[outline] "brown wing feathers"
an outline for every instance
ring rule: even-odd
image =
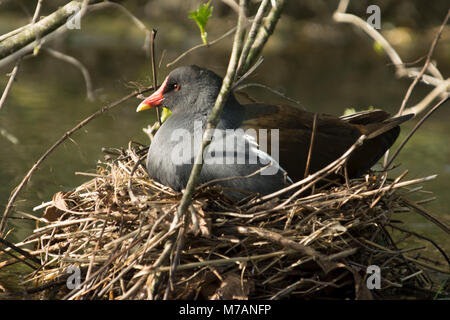
[[[389,119],[389,114],[380,110],[372,110],[338,118],[330,115],[322,114],[318,117],[317,126],[312,153],[310,168],[310,173],[319,170],[339,157],[363,134],[367,136],[365,143],[354,152],[348,163],[348,172],[350,177],[355,177],[361,175],[375,164],[396,139],[399,133],[399,125],[413,116],[409,115]],[[303,178],[313,125],[314,113],[307,112],[293,107],[255,104],[245,106],[243,128],[266,129],[273,129],[278,128],[280,132],[279,139],[280,150],[279,159],[280,164],[288,173],[292,179],[298,180]]]

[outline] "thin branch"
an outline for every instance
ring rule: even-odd
[[[145,25],[145,24],[136,17],[128,10],[118,3],[108,1],[99,3],[102,0],[84,0],[83,3],[76,1],[72,1],[36,23],[34,28],[30,25],[25,26],[8,33],[8,37],[1,36],[7,39],[0,44],[0,67],[10,63],[27,54],[33,50],[36,45],[45,43],[59,36],[67,31],[67,22],[80,19],[85,13],[108,7],[113,7],[118,8],[129,17],[130,17],[137,27],[146,33],[144,48],[150,50],[146,40],[149,39],[151,32]]]
[[[135,97],[140,94],[147,92],[153,89],[153,86],[145,89],[131,93],[124,97],[102,108],[82,121],[73,128],[67,132],[59,139],[44,153],[27,173],[17,187],[14,189],[3,214],[0,224],[0,237],[3,236],[6,226],[7,219],[16,199],[20,192],[43,161],[64,141],[68,138],[75,132],[97,117],[105,112],[110,110],[128,100],[133,97]]]
[[[0,42],[1,42],[6,39],[10,37],[19,33],[30,26],[30,24],[28,24],[13,30],[7,33],[0,36]]]
[[[0,110],[1,110],[12,87],[13,82],[14,82],[18,72],[22,58],[21,56],[17,61],[9,77],[10,77],[3,93],[0,99]],[[36,22],[39,16],[43,0],[38,0],[34,14],[31,22],[28,26],[33,26]],[[12,33],[15,31],[8,33],[12,36],[16,34],[17,33]],[[20,31],[23,28],[19,28]]]
[[[222,85],[214,106],[208,118],[206,130],[203,136],[202,146],[199,151],[196,157],[195,162],[188,180],[188,182],[177,212],[178,216],[181,217],[186,211],[189,206],[199,178],[203,164],[203,153],[205,149],[211,141],[209,138],[210,133],[216,126],[220,119],[221,112],[230,93],[230,91],[236,72],[239,56],[241,52],[244,33],[244,29],[243,26],[245,17],[242,9],[239,14],[238,22],[233,44],[233,48],[225,77],[224,77]],[[246,0],[240,0],[240,7],[243,8]]]
[[[239,5],[233,0],[222,0],[222,2],[229,6],[229,7],[237,13],[239,13]]]
[[[447,262],[450,268],[450,260],[446,253],[445,252],[436,242],[429,238],[419,234],[413,231],[407,230],[396,225],[392,223],[389,224],[390,227],[401,231],[407,233],[409,233],[417,237],[418,238],[429,241],[442,255]]]
[[[281,92],[262,84],[258,83],[248,83],[243,85],[242,85],[237,88],[236,87],[236,91],[242,90],[248,87],[258,87],[263,88],[283,98],[300,106],[302,106],[301,105],[300,101],[299,101],[287,96]]]
[[[257,59],[270,36],[272,35],[275,29],[277,23],[279,19],[283,8],[285,4],[285,0],[279,0],[277,1],[272,1],[272,4],[276,2],[276,5],[272,7],[265,21],[259,29],[253,44],[250,49],[247,56],[242,68],[241,72],[244,72],[250,68],[254,63]]]
[[[316,131],[318,115],[318,113],[314,113],[313,125],[312,130],[310,141],[309,150],[308,152],[306,165],[305,169],[304,178],[305,178],[308,176],[309,172],[310,163],[313,149]]]
[[[427,55],[427,58],[425,63],[423,67],[419,73],[409,87],[405,96],[403,100],[400,108],[397,114],[398,115],[402,115],[407,102],[414,88],[425,72],[428,68],[429,63],[430,65],[431,58],[436,47],[441,34],[443,30],[447,23],[450,16],[450,9],[449,9],[445,18],[442,24],[441,25],[439,30],[434,39]]]
[[[239,79],[235,79],[235,82],[231,89],[231,91],[234,91],[236,87],[237,87],[246,79],[261,65],[264,60],[264,59],[261,55],[258,60],[246,73],[239,77]],[[237,73],[236,74],[237,76]]]
[[[57,59],[61,60],[70,64],[78,68],[82,74],[85,82],[86,88],[86,95],[88,100],[90,101],[94,101],[95,97],[93,92],[91,76],[90,76],[89,72],[85,66],[77,59],[73,57],[58,51],[48,48],[42,49],[47,52],[52,56]]]
[[[408,135],[402,142],[400,146],[399,146],[394,154],[384,167],[384,170],[389,170],[389,168],[392,163],[406,144],[412,136],[425,121],[426,120],[442,105],[450,99],[450,98],[446,97],[448,98],[443,99],[431,109],[427,112],[427,113],[415,126]]]
[[[10,133],[5,129],[4,128],[0,128],[0,135],[7,139],[9,141],[13,144],[17,144],[19,143],[19,139]]]
[[[234,27],[228,31],[224,34],[218,38],[206,44],[200,44],[193,47],[189,49],[180,55],[175,59],[169,63],[166,64],[166,67],[170,67],[175,64],[187,55],[192,52],[198,49],[205,47],[209,47],[222,40],[234,33],[236,29],[236,27]]]
[[[450,227],[448,226],[443,222],[442,222],[436,217],[431,213],[421,206],[405,198],[402,198],[403,203],[407,206],[414,209],[417,212],[421,215],[427,219],[431,221],[445,232],[450,235]]]
[[[157,30],[153,29],[152,30],[150,37],[151,57],[152,68],[153,82],[153,86],[156,91],[157,85],[157,76],[155,58],[155,39],[157,32]],[[156,106],[156,111],[158,122],[160,126],[162,125],[160,113],[160,106]]]
[[[13,83],[14,83],[22,58],[19,58],[16,63],[12,71],[9,75],[9,79],[7,84],[4,90],[0,99],[0,110],[1,110],[11,89]]]
[[[336,11],[333,15],[333,19],[337,22],[344,23],[350,23],[362,29],[369,36],[381,46],[395,66],[397,76],[402,77],[409,77],[418,79],[415,83],[420,80],[424,81],[426,83],[440,88],[438,92],[442,97],[445,97],[445,93],[450,91],[448,86],[442,78],[442,76],[435,66],[432,66],[430,73],[438,77],[434,77],[429,75],[424,75],[425,70],[430,69],[430,63],[427,63],[422,69],[424,72],[419,72],[414,68],[405,68],[405,64],[395,50],[385,38],[380,33],[364,20],[359,17],[349,13],[345,13],[348,6],[349,0],[341,0]],[[424,100],[414,107],[403,111],[404,114],[410,113],[413,109],[416,113],[423,111],[431,102],[428,95]],[[428,56],[430,58],[441,32],[439,32],[433,43]],[[433,97],[436,92],[433,89]],[[447,21],[447,16],[445,21]],[[404,99],[404,104],[406,103]]]
[[[137,27],[145,33],[144,49],[145,49],[147,54],[150,55],[150,44],[148,40],[149,39],[151,38],[152,30],[151,32],[149,28],[147,28],[145,24],[125,7],[119,3],[108,1],[90,5],[89,7],[89,11],[93,11],[99,9],[103,9],[107,7],[111,7],[116,8],[122,11],[125,15],[129,17]]]
[[[51,33],[61,26],[66,24],[68,18],[72,16],[74,12],[80,11],[82,7],[82,3],[77,1],[72,1],[34,24],[30,24],[29,27],[14,35],[2,41],[0,48],[0,59],[4,58],[16,52],[34,42],[34,41]]]
[[[246,60],[250,50],[252,46],[255,41],[256,36],[261,24],[264,12],[268,4],[268,0],[262,0],[254,19],[251,27],[246,41],[242,50],[242,53],[239,60],[238,68],[237,72],[237,76],[240,76],[247,71],[243,69],[244,67],[244,63]]]
[[[271,194],[265,196],[261,198],[261,201],[265,201],[281,195],[294,189],[298,187],[306,184],[312,181],[317,178],[321,177],[322,175],[334,170],[334,168],[338,167],[350,156],[353,151],[363,143],[366,138],[366,135],[361,135],[355,143],[344,153],[337,159],[325,167],[311,175],[286,187]]]
[[[18,247],[12,243],[0,237],[0,243],[14,251],[22,255],[29,260],[40,266],[41,264],[40,260],[35,257],[28,252]],[[19,258],[13,255],[12,255],[14,258],[19,259]],[[31,266],[31,267],[36,268],[35,266]]]
[[[374,40],[379,44],[390,58],[397,69],[397,73],[401,74],[405,73],[404,63],[398,54],[389,43],[375,28],[359,17],[352,14],[345,13],[348,5],[349,0],[341,0],[337,10],[333,15],[333,19],[338,22],[344,23],[348,23],[353,24],[360,28],[370,36]]]
[[[442,96],[442,98],[446,98],[450,95],[449,90],[450,92],[450,78],[449,78],[440,84],[435,88],[417,104],[411,107],[404,110],[402,114],[408,114],[413,113],[417,115],[418,114],[424,110],[430,105],[433,100],[439,96]]]
[[[38,0],[34,14],[32,18],[32,22],[31,23],[33,24],[38,20],[42,4],[43,0]]]

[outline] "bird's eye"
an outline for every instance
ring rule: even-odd
[[[178,91],[180,88],[180,84],[176,83],[175,83],[172,85],[173,89],[173,90]]]

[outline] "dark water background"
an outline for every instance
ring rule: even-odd
[[[87,102],[84,82],[79,70],[42,52],[36,57],[24,60],[21,65],[18,77],[0,114],[0,128],[18,139],[16,144],[0,134],[0,210],[3,211],[11,192],[38,158],[60,137],[79,122],[103,106],[129,93],[134,87],[133,83],[151,85],[151,65],[142,48],[145,36],[120,11],[109,9],[104,11],[91,13],[82,21],[81,30],[70,31],[63,37],[48,44],[52,48],[73,56],[80,60],[91,73],[97,101]],[[333,4],[316,10],[311,1],[307,1],[309,11],[297,13],[293,8],[284,16],[264,52],[265,61],[247,81],[261,83],[278,90],[299,101],[302,107],[308,110],[341,115],[346,108],[364,109],[371,106],[395,113],[399,107],[411,80],[395,78],[394,68],[383,54],[374,49],[373,42],[359,30],[347,25],[333,23],[331,16]],[[141,129],[155,120],[153,111],[138,114],[134,111],[140,100],[132,99],[90,123],[61,145],[40,167],[17,200],[15,217],[21,212],[31,213],[34,206],[50,200],[56,191],[69,190],[86,181],[86,177],[74,175],[76,171],[95,172],[97,159],[103,159],[101,147],[123,147],[131,140],[148,143],[148,139]],[[449,225],[450,187],[450,112],[448,104],[433,115],[413,137],[395,162],[401,166],[392,173],[397,175],[408,168],[407,179],[439,174],[436,179],[423,185],[424,189],[434,194],[420,193],[411,196],[413,200],[424,199],[435,196],[436,200],[423,205]],[[379,1],[382,12],[382,32],[395,47],[404,61],[409,62],[425,56],[438,27],[449,7],[444,2],[437,1],[425,11],[423,2],[410,1],[409,17],[390,1]],[[165,65],[187,49],[201,42],[195,23],[187,18],[187,11],[195,7],[190,0],[178,6],[173,1],[161,2],[130,1],[128,8],[145,22],[148,27],[158,29],[156,52],[158,61],[162,59],[158,73],[161,80],[170,71]],[[178,64],[198,64],[224,75],[231,47],[231,37],[210,48],[197,50]],[[403,213],[395,217],[405,222],[405,227],[435,240],[449,253],[450,245],[446,234],[427,220],[414,213]],[[0,6],[0,35],[27,23],[26,16],[10,1]],[[208,26],[209,40],[215,39],[234,25],[236,16],[216,2],[217,8]],[[450,74],[450,32],[448,26],[433,56],[445,78]],[[29,235],[35,223],[12,218],[10,226],[15,228],[8,240],[18,241]],[[249,89],[248,93],[263,101],[288,102],[263,89]],[[420,83],[415,89],[408,105],[412,106],[423,98],[432,88]],[[402,133],[393,149],[411,129],[418,120],[414,119],[402,126]],[[51,1],[43,10],[42,16],[47,14],[65,1]],[[353,12],[364,18],[365,12],[361,3]],[[1,69],[2,75],[11,71],[13,64]],[[0,88],[5,88],[7,77],[1,76]],[[436,252],[430,247],[430,254],[434,256]]]

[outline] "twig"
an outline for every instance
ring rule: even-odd
[[[305,170],[304,176],[305,178],[308,176],[310,164],[314,142],[317,124],[318,113],[314,113],[313,126],[311,135],[309,148]]]
[[[417,104],[411,107],[404,110],[402,114],[408,114],[412,113],[417,115],[418,114],[427,108],[430,103],[436,98],[441,95],[444,99],[450,95],[449,91],[450,87],[450,78],[446,79],[448,80],[443,81],[437,86],[424,98]]]
[[[197,189],[201,189],[207,186],[212,184],[216,184],[219,182],[229,181],[237,179],[247,179],[254,176],[258,174],[265,169],[273,165],[273,164],[271,161],[269,164],[265,166],[260,168],[249,174],[244,176],[233,176],[222,178],[218,178],[210,180],[198,186]]]
[[[141,20],[139,19],[133,14],[125,7],[119,3],[115,2],[108,1],[95,4],[91,4],[89,7],[89,11],[91,11],[99,9],[103,9],[106,7],[111,7],[116,8],[120,10],[131,19],[136,26],[140,29],[146,33],[146,36],[150,36],[151,32]]]
[[[12,31],[7,33],[0,36],[0,42],[1,42],[6,39],[16,34],[21,32],[22,31],[26,28],[28,28],[30,24],[28,24],[13,30]]]
[[[156,29],[152,29],[151,35],[150,37],[151,57],[152,68],[153,82],[153,86],[156,91],[157,85],[157,76],[155,58],[155,40],[157,32],[157,30]],[[156,109],[157,119],[160,126],[162,125],[160,113],[160,106],[157,106]]]
[[[392,223],[390,223],[389,226],[400,231],[411,234],[417,237],[418,238],[429,241],[442,255],[446,261],[450,268],[450,260],[449,258],[443,249],[433,240],[429,238],[419,234],[413,231],[407,230],[396,225]]]
[[[286,254],[292,254],[299,253],[294,250],[282,250],[263,254],[248,256],[244,256],[225,259],[220,259],[203,261],[184,264],[178,266],[178,270],[184,270],[191,269],[203,266],[216,266],[248,261],[261,260],[270,258],[275,257]],[[163,267],[151,268],[141,271],[148,273],[154,273],[160,271],[164,271],[166,272],[170,270],[170,266],[161,266]]]
[[[77,59],[73,57],[58,51],[48,48],[42,49],[47,52],[52,56],[63,61],[73,65],[79,69],[82,74],[85,81],[86,89],[86,96],[89,101],[94,101],[95,97],[93,92],[91,76],[90,76],[89,72],[85,66]]]
[[[0,238],[0,243],[8,247],[22,255],[36,264],[40,266],[41,264],[39,260],[28,252],[20,248],[6,240],[7,239]],[[35,268],[37,267],[33,266],[31,267]]]
[[[218,38],[206,44],[203,43],[195,46],[189,49],[177,57],[177,58],[170,62],[166,64],[166,67],[170,67],[175,64],[187,55],[192,52],[198,49],[205,47],[209,47],[222,40],[234,33],[236,29],[236,27],[234,27],[228,31],[224,34]]]
[[[239,13],[239,5],[233,0],[222,0],[222,2],[223,2],[227,5],[233,10],[237,13]]]
[[[185,191],[181,200],[177,214],[180,218],[184,214],[189,206],[199,178],[203,163],[203,153],[205,149],[211,141],[209,138],[210,133],[216,126],[220,119],[220,115],[227,99],[230,93],[232,82],[235,77],[239,56],[242,46],[242,40],[244,33],[243,23],[245,18],[242,9],[239,14],[238,22],[232,51],[226,75],[224,79],[219,93],[214,106],[208,118],[206,130],[203,137],[202,146],[196,156],[195,163],[190,174]],[[240,0],[240,6],[243,7],[246,0]]]
[[[372,26],[362,19],[352,14],[346,13],[349,1],[350,0],[341,0],[336,11],[333,15],[333,19],[337,22],[344,23],[350,23],[360,28],[382,47],[396,68],[396,74],[400,77],[413,77],[418,80],[412,83],[416,82],[422,78],[425,82],[434,86],[439,86],[440,90],[433,97],[446,92],[449,93],[449,88],[448,84],[444,84],[445,81],[443,81],[439,71],[434,66],[430,68],[434,71],[430,73],[440,75],[436,77],[429,76],[417,71],[413,68],[405,68],[405,65],[399,55],[386,39],[375,29]],[[426,108],[431,101],[430,99],[431,95],[430,95],[414,107],[402,111],[406,114],[413,112],[417,114]],[[433,43],[429,53],[434,49],[440,34],[439,32]],[[424,71],[432,64],[427,63],[422,70]]]
[[[20,64],[22,60],[22,57],[19,57],[11,73],[10,74],[8,82],[4,90],[0,99],[0,110],[1,110],[8,94],[17,75]],[[43,0],[38,0],[34,14],[31,22],[28,26],[33,26],[36,22],[39,16],[39,15]],[[16,34],[8,33],[12,35],[11,36]],[[20,27],[19,30],[23,30]]]
[[[238,67],[236,74],[238,76],[240,76],[246,72],[244,69],[244,64],[251,48],[255,40],[258,31],[260,27],[264,12],[268,4],[268,0],[262,0],[254,19],[245,43],[239,60]]]
[[[8,203],[3,214],[0,224],[0,236],[3,236],[6,226],[7,219],[11,209],[18,195],[23,188],[39,166],[58,146],[75,132],[100,115],[109,110],[117,106],[131,98],[148,91],[153,90],[153,86],[140,91],[133,92],[122,98],[102,108],[82,121],[73,128],[67,132],[59,139],[44,153],[27,173],[24,177],[20,183],[14,190],[12,194],[9,199]]]
[[[76,1],[72,1],[34,24],[31,24],[26,28],[20,32],[2,41],[0,48],[0,59],[7,57],[32,43],[36,40],[50,34],[61,26],[64,26],[68,18],[75,12],[81,10],[83,3]]]
[[[362,19],[352,14],[345,13],[349,2],[349,0],[341,0],[336,11],[333,15],[333,19],[338,22],[345,23],[350,23],[356,25],[369,35],[373,39],[380,44],[383,49],[391,59],[393,63],[397,68],[399,73],[404,71],[403,62],[398,54],[392,47],[386,39],[372,26]]]
[[[439,227],[445,232],[450,235],[450,229],[446,224],[442,222],[432,214],[419,205],[407,199],[403,198],[402,197],[402,202],[409,207],[414,209],[420,214],[427,219],[431,221]]]
[[[263,88],[283,98],[300,106],[300,101],[299,101],[287,96],[281,92],[262,84],[258,83],[247,83],[236,88],[235,90],[237,91],[242,90],[248,87],[258,87]]]
[[[271,8],[265,22],[263,24],[259,29],[253,44],[249,50],[248,54],[242,68],[241,72],[244,72],[249,69],[252,64],[256,61],[262,50],[269,38],[273,33],[280,16],[286,0],[279,0],[271,2],[277,4]]]
[[[211,131],[215,128],[220,119],[220,115],[228,97],[235,77],[239,56],[241,52],[244,33],[244,22],[245,18],[244,14],[244,10],[247,0],[240,0],[240,7],[238,21],[231,55],[225,78],[223,80],[222,85],[214,106],[208,118],[205,134],[204,134],[201,148],[196,156],[195,162],[190,174],[185,191],[184,192],[176,213],[168,231],[173,231],[180,220],[184,220],[183,218],[190,204],[198,182],[203,163],[203,152],[210,142],[209,135]],[[170,239],[164,246],[164,252],[170,252],[174,244],[174,239]],[[161,263],[166,259],[167,254],[159,256]],[[174,271],[176,267],[172,264],[169,269]],[[166,295],[169,290],[166,288]]]
[[[384,167],[384,170],[389,170],[389,168],[392,163],[406,144],[412,136],[429,117],[442,105],[447,101],[450,99],[448,96],[447,98],[443,99],[425,114],[422,118],[414,127],[408,135],[402,142],[394,154]]]
[[[447,23],[450,16],[450,9],[449,9],[445,18],[442,24],[441,25],[439,30],[434,39],[427,55],[427,57],[424,65],[419,73],[409,87],[403,100],[400,108],[397,114],[398,116],[403,114],[404,109],[409,98],[414,88],[417,84],[418,82],[424,74],[427,69],[434,51],[439,39],[442,32],[444,28]]]
[[[130,17],[137,27],[146,33],[144,44],[144,49],[148,51],[150,48],[147,43],[151,33],[144,23],[142,22],[128,10],[120,4],[115,2],[106,1],[99,3],[102,0],[84,0],[83,3],[76,1],[72,1],[36,23],[34,28],[31,27],[31,24],[17,29],[9,33],[13,36],[3,37],[7,39],[1,43],[0,50],[0,67],[10,63],[27,54],[33,50],[36,45],[45,43],[57,37],[68,30],[67,23],[71,20],[81,19],[85,13],[108,7],[118,8],[129,17]]]
[[[281,195],[309,182],[310,182],[319,177],[331,171],[332,171],[346,160],[356,148],[360,146],[367,137],[363,135],[358,138],[358,139],[343,155],[325,167],[311,175],[291,185],[273,193],[265,196],[261,198],[261,201],[265,201]]]
[[[200,174],[202,167],[203,151],[211,141],[206,137],[217,124],[223,107],[230,92],[231,85],[235,75],[238,59],[242,44],[242,38],[244,34],[243,25],[244,18],[243,10],[240,10],[233,48],[226,76],[223,81],[222,86],[212,111],[207,122],[207,128],[202,141],[202,147],[197,156],[193,167],[184,193],[170,227],[169,231],[173,231],[175,228],[183,218],[191,202]],[[165,254],[160,256],[159,260],[161,264],[166,259],[174,244],[174,239],[171,239],[165,243],[164,250]],[[244,7],[245,0],[240,0],[240,8]],[[174,270],[174,266],[170,265],[170,270]]]
[[[18,72],[19,67],[22,60],[22,58],[19,58],[16,63],[11,73],[10,73],[8,82],[4,90],[0,99],[0,111],[3,106],[5,102],[13,83]]]
[[[261,56],[255,64],[244,74],[238,78],[236,75],[236,80],[234,84],[231,89],[231,91],[234,91],[236,87],[237,87],[257,69],[261,64],[264,60],[265,59]]]

